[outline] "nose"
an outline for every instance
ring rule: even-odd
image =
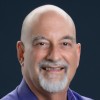
[[[49,51],[48,56],[47,54],[47,59],[51,61],[59,61],[61,58],[61,52],[59,52],[59,48],[57,47],[52,47]]]

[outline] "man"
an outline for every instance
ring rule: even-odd
[[[51,5],[45,5],[40,7],[39,7],[32,11],[25,19],[23,23],[21,34],[21,41],[17,41],[17,51],[18,59],[20,63],[23,77],[23,79],[20,85],[13,91],[1,99],[2,100],[93,100],[86,97],[80,95],[69,88],[70,83],[72,80],[75,74],[79,64],[81,48],[81,44],[76,42],[76,31],[74,23],[70,16],[64,11],[58,7]]]

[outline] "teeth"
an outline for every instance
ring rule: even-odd
[[[46,70],[48,70],[48,71],[52,69],[49,67],[47,67]]]
[[[50,67],[45,67],[47,68],[42,68],[48,71],[53,70],[57,70],[58,71],[64,69],[62,68],[56,67],[58,68]]]
[[[60,70],[62,68],[56,68],[56,70]]]

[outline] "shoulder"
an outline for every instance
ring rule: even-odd
[[[72,90],[72,91],[74,95],[77,99],[78,100],[95,100],[84,96],[83,96]]]
[[[95,100],[90,98],[89,98],[82,96],[81,96],[83,100]]]
[[[1,100],[18,100],[17,89],[16,87],[16,89],[9,93],[7,95],[0,99]]]

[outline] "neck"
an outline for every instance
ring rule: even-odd
[[[44,96],[40,94],[39,96],[38,94],[38,99],[41,100],[67,100],[67,94],[64,90],[63,92],[53,93],[49,93]]]

